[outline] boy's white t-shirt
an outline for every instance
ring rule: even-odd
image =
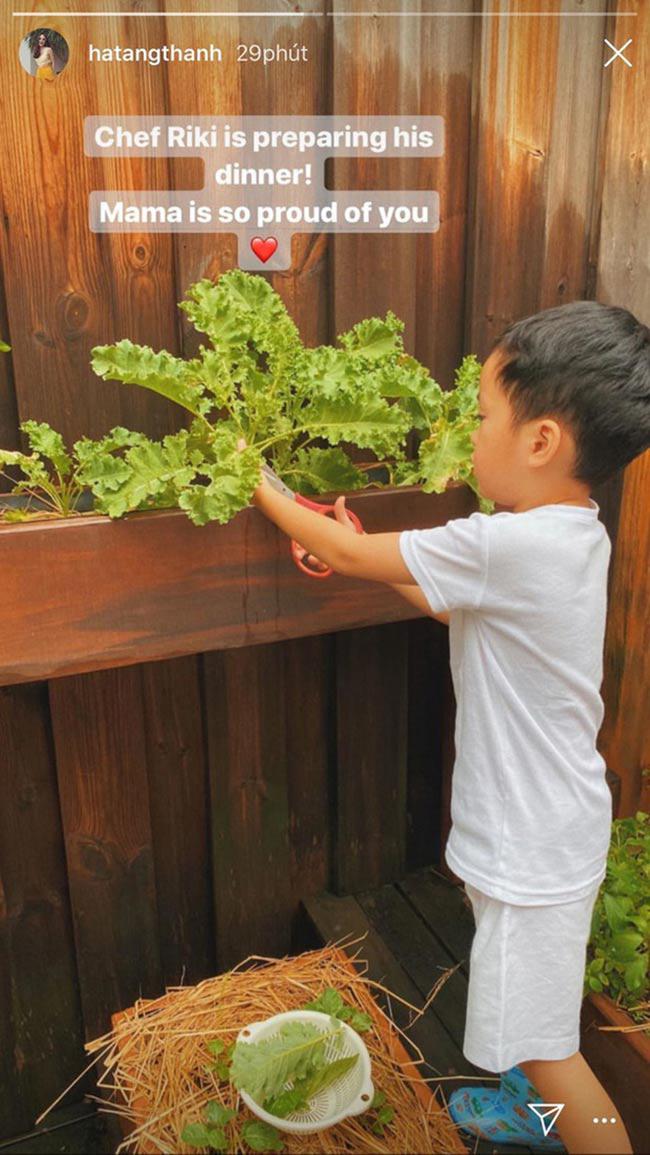
[[[607,597],[607,573],[612,546],[593,499],[590,508],[560,504],[543,505],[520,513],[473,514],[440,527],[401,531],[398,542],[403,560],[435,612],[450,612],[450,663],[457,703],[451,807],[452,827],[444,853],[453,872],[486,894],[510,903],[542,905],[579,899],[604,878],[611,832],[612,796],[605,777],[606,765],[595,745],[604,714],[601,688]]]

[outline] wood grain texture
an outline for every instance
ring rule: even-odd
[[[194,115],[237,115],[241,113],[242,71],[236,60],[236,46],[248,21],[232,18],[218,23],[196,12],[191,21],[165,15],[165,34],[168,41],[176,44],[182,49],[217,41],[223,52],[223,59],[221,63],[197,62],[189,67],[182,63],[168,66],[165,114],[186,117],[189,111]],[[237,242],[233,233],[180,233],[171,235],[175,267],[175,299],[180,302],[190,284],[204,277],[215,280],[224,272],[237,266]],[[180,155],[174,162],[170,173],[172,189],[201,188],[207,175],[200,161]],[[181,345],[184,357],[196,356],[200,343],[205,343],[205,335],[196,331],[185,315],[178,312],[178,322]],[[180,11],[179,5],[166,5],[171,10]]]
[[[408,652],[406,634],[398,627],[380,626],[341,634],[336,639],[337,671],[337,766],[335,872],[334,887],[338,893],[347,893],[391,878],[404,869],[406,850],[407,710]],[[420,60],[420,21],[383,14],[381,4],[369,13],[353,14],[355,8],[342,0],[332,0],[332,113],[343,117],[420,113],[419,69],[413,63]],[[333,270],[332,325],[338,335],[365,316],[383,316],[389,308],[405,323],[404,344],[409,353],[415,353],[417,235],[339,233],[332,237]],[[330,160],[331,189],[372,190],[408,188],[426,175],[414,158],[359,156]],[[408,10],[401,1],[390,6],[393,13]],[[371,598],[375,583],[364,583]],[[354,461],[368,455],[352,451]]]
[[[249,64],[242,68],[241,91],[241,107],[244,114],[265,116],[271,109],[276,116],[319,116],[331,114],[332,84],[331,62],[333,22],[327,15],[330,6],[327,0],[316,0],[308,5],[313,16],[303,16],[306,6],[293,12],[293,5],[286,3],[286,15],[264,20],[264,43],[289,46],[295,42],[306,46],[308,60],[295,63],[289,68],[267,68]],[[299,329],[304,343],[311,346],[326,343],[334,336],[330,324],[330,296],[333,289],[331,258],[333,236],[326,233],[298,233],[292,238],[292,267],[281,273],[266,275],[269,281],[282,298]],[[245,39],[251,39],[251,21],[241,21],[247,26]]]
[[[287,705],[282,645],[271,645],[204,654],[204,683],[207,748],[210,777],[213,888],[217,971],[228,970],[250,954],[283,955],[289,953],[291,894],[286,746]]]
[[[214,972],[215,950],[212,917],[212,889],[209,869],[210,833],[208,772],[204,730],[200,659],[194,655],[175,660],[141,665],[142,701],[146,747],[148,791],[158,914],[158,929],[164,985],[180,985],[199,981]]]
[[[604,692],[605,717],[599,745],[609,765],[621,777],[620,818],[633,813],[641,803],[644,769],[650,766],[650,743],[647,721],[650,711],[650,625],[647,612],[648,578],[650,567],[650,450],[625,469],[616,547],[611,566],[609,611],[605,650]],[[650,9],[640,3],[636,19],[613,13],[608,21],[608,39],[617,46],[632,38],[628,51],[634,70],[617,61],[606,70],[611,72],[603,181],[597,286],[598,300],[630,309],[643,323],[650,324],[650,257],[647,240],[650,230],[650,186],[647,151],[647,95],[650,82]]]
[[[646,452],[626,469],[616,555],[613,559],[612,594],[609,606],[605,648],[603,696],[605,703],[605,717],[599,740],[599,746],[607,763],[622,780],[618,818],[633,814],[640,805],[643,769],[650,766],[650,735],[648,726],[650,677],[650,620],[647,610],[647,586],[650,569],[650,519],[648,515],[650,492],[650,452]]]
[[[435,234],[416,234],[415,299],[415,356],[429,368],[434,378],[446,389],[452,386],[455,371],[464,353],[475,351],[470,347],[464,347],[465,283],[467,248],[471,235],[468,228],[468,211],[473,53],[477,48],[473,32],[481,22],[469,15],[445,21],[431,18],[416,21],[420,43],[416,81],[418,104],[407,109],[423,115],[441,115],[445,122],[445,156],[436,160],[411,161],[417,182],[413,187],[439,191],[441,227]],[[419,6],[423,10],[431,7],[427,1]]]
[[[252,645],[419,616],[416,609],[383,583],[353,580],[334,573],[328,580],[314,580],[301,573],[291,559],[288,539],[259,510],[249,506],[223,527],[214,522],[199,529],[180,510],[139,513],[117,520],[93,516],[0,527],[5,574],[0,639],[0,685],[60,676],[215,649]],[[415,487],[358,492],[349,496],[349,508],[358,514],[367,532],[388,531],[445,523],[452,516],[465,516],[475,508],[474,494],[465,486],[457,486],[440,495],[427,495]]]
[[[300,903],[306,893],[317,893],[331,885],[336,796],[336,735],[332,720],[335,708],[336,640],[333,634],[288,640],[282,644],[287,709],[286,720],[286,761],[290,840],[291,916],[292,943],[300,937],[301,919]]]
[[[69,890],[74,925],[79,986],[87,1039],[108,1030],[111,1012],[140,996],[154,996],[163,989],[147,769],[147,747],[142,698],[141,670],[130,668],[54,680],[49,687],[60,805],[66,848]]]
[[[408,875],[396,883],[396,889],[403,894],[429,929],[443,945],[454,960],[459,962],[461,971],[469,979],[469,965],[471,946],[475,931],[475,924],[471,904],[462,884],[460,888],[453,887],[434,869],[423,869]]]
[[[401,942],[397,951],[384,937],[382,927],[374,922],[355,895],[339,896],[326,892],[317,896],[306,898],[304,904],[306,913],[321,942],[328,943],[350,937],[351,946],[343,948],[367,965],[367,975],[370,980],[383,986],[417,1009],[425,1003],[422,990],[403,964],[401,957]],[[426,1014],[418,1017],[401,1002],[392,999],[377,988],[376,998],[389,1012],[393,1020],[419,1048],[427,1064],[427,1080],[435,1079],[436,1074],[446,1075],[471,1074],[475,1070],[463,1056],[461,1046],[451,1038],[443,1024],[433,1012],[433,1005]],[[361,936],[364,941],[356,942]]]
[[[332,0],[333,24],[332,71],[332,115],[385,115],[418,112],[419,99],[417,70],[412,63],[419,58],[418,20],[398,20],[375,9],[371,15],[347,15],[353,10],[347,0]],[[348,234],[342,233],[332,236],[334,286],[333,291],[333,324],[336,332],[342,332],[364,317],[384,314],[390,307],[405,323],[405,344],[408,352],[414,353],[415,331],[415,291],[416,235]],[[331,163],[332,189],[380,189],[408,187],[407,173],[415,172],[415,164],[407,159],[361,156],[352,158],[335,158]],[[396,12],[411,6],[399,0],[390,8]]]
[[[398,623],[374,628],[340,633],[336,637],[337,667],[337,732],[338,742],[336,810],[335,889],[338,894],[351,893],[395,878],[404,872],[406,855],[407,707],[407,634]]]
[[[453,739],[454,710],[447,696],[447,684],[450,680],[448,626],[427,617],[408,622],[406,629],[408,641],[408,713],[407,848],[406,869],[411,870],[441,860],[448,829],[442,830],[447,823],[448,799],[443,796],[443,783],[448,775],[451,780],[452,764],[447,762],[448,739]]]
[[[264,20],[264,33],[268,43],[290,44],[297,39],[307,46],[309,63],[298,63],[287,70],[237,63],[237,43],[250,38],[251,28],[258,24],[246,18],[219,21],[218,42],[224,53],[220,66],[202,62],[189,68],[183,65],[168,69],[167,113],[184,117],[190,108],[194,115],[219,116],[261,115],[271,110],[274,115],[316,115],[328,112],[327,47],[330,33],[327,21],[295,15],[288,9],[285,17]],[[291,270],[271,275],[259,270],[283,299],[307,346],[327,342],[329,334],[328,279],[328,245],[326,235],[296,235],[293,240]],[[203,277],[214,279],[238,264],[238,242],[233,233],[179,234],[172,237],[175,255],[177,300],[181,299],[190,284]],[[192,21],[166,16],[167,37],[182,48],[215,40],[215,21],[197,14]],[[307,847],[297,832],[296,857],[293,864],[296,882],[313,853],[315,874],[329,867],[326,847],[324,859],[320,854],[328,831],[319,823],[310,834],[310,822],[306,817],[306,834],[316,839],[317,847]],[[205,178],[196,161],[180,158],[173,163],[171,188],[199,187]],[[204,335],[196,331],[184,315],[179,313],[182,349],[185,356],[195,356]],[[238,594],[236,613],[247,619],[249,600],[248,575],[243,593]],[[217,635],[212,634],[195,648],[215,649],[221,644]],[[257,617],[276,613],[275,603],[263,610],[253,591],[253,601],[258,603]],[[284,629],[267,635],[269,641],[303,632]],[[323,760],[314,749],[314,779]],[[252,642],[251,631],[246,627],[242,645]],[[300,694],[300,677],[292,685],[292,694]],[[214,599],[224,609],[223,590]],[[324,653],[327,639],[319,644]]]
[[[237,117],[243,115],[326,115],[329,110],[329,50],[331,22],[319,16],[319,5],[310,5],[314,16],[295,15],[287,5],[286,15],[264,19],[264,43],[290,45],[296,40],[307,47],[308,59],[285,69],[268,67],[252,62],[237,63],[237,43],[249,40],[257,22],[244,18],[219,22],[218,39],[224,58],[217,68],[209,62],[168,67],[167,114],[185,116],[190,108],[194,115]],[[327,234],[296,234],[293,240],[291,269],[270,275],[260,263],[259,274],[265,277],[283,299],[308,346],[328,341],[328,306],[329,246]],[[231,232],[179,234],[173,236],[178,301],[192,282],[202,277],[213,279],[238,264],[237,238]],[[191,22],[168,15],[165,19],[168,39],[182,48],[215,40],[215,21],[197,13]],[[174,163],[171,175],[173,188],[190,188],[202,183],[203,175],[195,160],[179,158]],[[180,320],[184,355],[195,355],[202,338],[184,317]],[[323,0],[320,11],[327,11]]]
[[[89,366],[91,347],[125,337],[158,348],[164,344],[174,353],[175,312],[171,241],[166,235],[92,233],[88,227],[87,204],[91,189],[153,187],[168,180],[167,161],[156,158],[92,158],[83,155],[83,123],[86,115],[154,112],[164,107],[163,70],[146,67],[123,68],[99,67],[87,61],[87,43],[136,45],[142,36],[159,45],[165,38],[161,20],[129,21],[128,16],[72,19],[53,15],[50,26],[66,38],[74,55],[74,67],[67,67],[52,84],[37,83],[21,67],[15,45],[16,21],[4,20],[1,34],[6,71],[0,94],[0,110],[5,127],[0,185],[3,208],[0,254],[6,285],[19,419],[47,420],[69,440],[84,435],[97,438],[115,424],[126,425],[158,437],[183,425],[183,411],[149,391],[100,380]]]
[[[10,352],[0,354],[0,449],[19,449],[18,413],[16,404],[12,357]],[[6,308],[5,292],[1,267],[0,270],[0,338],[7,344],[11,344]],[[9,491],[12,487],[11,470],[0,470],[0,493]],[[2,216],[0,212],[0,232],[3,226]]]
[[[456,966],[456,959],[436,935],[430,929],[396,885],[386,885],[356,895],[357,900],[385,944],[399,960],[418,988],[423,1004],[440,975]],[[468,979],[460,968],[453,972],[439,990],[431,1009],[449,1035],[448,1048],[441,1047],[438,1068],[445,1073],[454,1074],[456,1070],[454,1041],[463,1037],[467,999]]]
[[[509,19],[495,14],[484,16],[476,33],[479,43],[474,58],[470,231],[465,345],[484,360],[494,340],[509,323],[546,307],[585,297],[593,203],[593,176],[597,157],[602,59],[601,47],[605,26],[605,0],[598,0],[591,8],[603,11],[602,19],[576,20],[566,16],[556,20]],[[580,12],[580,5],[575,1],[566,10]]]
[[[611,42],[620,46],[630,37],[633,41],[626,53],[633,64],[632,70],[616,60],[608,69],[611,87],[606,132],[598,263],[597,295],[599,300],[628,308],[646,323],[650,323],[650,255],[647,239],[650,232],[650,196],[649,191],[647,109],[650,84],[650,11],[646,3],[629,6],[638,10],[637,18],[614,14],[609,17],[607,35]],[[618,3],[615,7],[629,7]]]
[[[34,684],[0,690],[0,964],[0,1140],[30,1129],[37,1114],[56,1098],[65,1085],[75,1079],[84,1066],[83,1029],[58,798],[46,685]],[[79,1095],[89,1088],[93,1081],[85,1078],[79,1086]]]

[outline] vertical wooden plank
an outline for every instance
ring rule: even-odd
[[[179,351],[179,326],[175,292],[173,236],[169,234],[144,231],[85,235],[99,239],[105,278],[99,343],[116,341],[125,337],[158,350]],[[166,112],[166,88],[165,67],[92,66],[92,85],[86,89],[96,107],[84,109],[84,114],[152,116]],[[141,388],[100,380],[90,371],[97,388],[107,395],[104,404],[119,406],[122,423],[159,437],[190,423],[191,417],[180,407]],[[170,187],[172,162],[169,158],[132,156],[99,158],[102,184],[93,188],[145,189]],[[95,18],[90,22],[98,43],[127,46],[146,45],[157,46],[165,42],[165,23],[163,18],[131,19],[127,15]],[[88,193],[84,188],[84,216]],[[131,6],[137,11],[141,6],[132,0]],[[79,140],[84,125],[79,124]]]
[[[216,960],[218,972],[229,969],[249,954],[282,955],[289,952],[291,893],[286,755],[286,727],[287,705],[282,644],[203,654],[206,729],[211,795],[212,859],[216,933]]]
[[[641,803],[644,771],[650,764],[650,745],[647,722],[650,711],[650,622],[647,611],[648,575],[650,568],[650,450],[625,469],[616,551],[612,559],[610,600],[605,650],[603,695],[605,703],[605,717],[599,744],[607,763],[621,778],[619,818],[633,813]],[[606,70],[611,73],[597,279],[597,299],[630,309],[645,324],[650,323],[650,258],[647,241],[650,230],[650,186],[647,163],[647,110],[650,97],[650,12],[645,4],[636,5],[637,18],[618,14],[629,6],[618,4],[608,23],[608,40],[619,46],[632,37],[628,52],[632,70],[617,60]]]
[[[434,863],[438,865],[442,859],[444,844],[441,837],[445,816],[442,809],[443,793],[443,780],[448,773],[450,779],[452,767],[445,764],[446,736],[453,719],[448,708],[446,688],[449,677],[448,627],[425,616],[405,623],[408,640],[408,766],[407,789],[407,849],[406,868],[408,872]]]
[[[36,1117],[85,1066],[81,1010],[78,996],[75,957],[49,719],[46,683],[34,683],[0,690],[0,1004],[0,1140],[30,1129]],[[77,1101],[93,1084],[88,1076],[74,1090]]]
[[[407,703],[407,635],[402,625],[344,632],[336,637],[338,768],[337,831],[335,885],[338,893],[347,893],[398,877],[405,867],[405,838]],[[420,21],[386,14],[413,10],[402,1],[377,6],[372,12],[353,13],[347,3],[332,0],[332,113],[336,115],[400,115],[408,111],[420,113],[419,71],[412,64],[420,59]],[[365,316],[383,315],[390,307],[405,323],[404,338],[406,350],[415,353],[417,234],[393,235],[369,234],[337,234],[332,237],[333,268],[332,305],[333,333],[340,333]],[[352,159],[336,158],[331,161],[332,189],[375,189],[408,187],[419,163],[409,159],[366,156]],[[352,448],[350,456],[359,461],[362,455]]]
[[[321,6],[312,5],[314,16],[306,16],[287,7],[287,14],[258,21],[246,17],[224,20],[198,15],[191,21],[166,16],[167,38],[182,48],[217,40],[224,53],[215,85],[215,65],[207,63],[168,65],[168,114],[185,116],[190,108],[194,115],[226,116],[253,115],[323,115],[329,112],[328,51],[331,23],[321,16],[327,9],[326,0],[321,0]],[[304,234],[293,237],[292,268],[282,273],[268,274],[260,264],[259,274],[266,277],[283,298],[307,345],[327,341],[327,294],[329,241],[326,234]],[[216,279],[222,272],[238,265],[235,235],[223,233],[177,235],[174,239],[176,257],[178,301],[190,284],[201,277]],[[265,67],[253,62],[237,63],[237,43],[257,39],[265,45],[291,45],[295,41],[307,46],[308,60]],[[196,178],[195,161],[179,158],[172,169],[173,187],[192,187]],[[183,316],[181,323],[184,354],[193,355],[202,339]],[[167,5],[177,11],[177,4]]]
[[[487,10],[475,29],[480,42],[475,57],[473,96],[473,149],[466,329],[466,347],[484,359],[493,341],[510,322],[552,305],[584,297],[586,291],[593,210],[593,183],[597,160],[599,107],[603,75],[601,46],[605,30],[605,0],[595,0],[592,8],[603,13],[602,19],[579,20],[567,14],[582,11],[578,0],[574,0],[557,19],[510,18]]]
[[[199,657],[193,656],[176,660],[145,663],[141,667],[153,862],[155,872],[161,964],[165,985],[186,985],[198,982],[215,972],[215,957],[210,859],[209,793],[203,729]]]
[[[418,114],[420,101],[418,70],[412,64],[419,59],[420,20],[382,14],[382,7],[394,13],[412,11],[412,0],[391,0],[389,7],[378,5],[370,12],[352,13],[348,0],[332,0],[333,45],[332,115],[401,115],[408,111]],[[414,354],[415,334],[415,269],[417,252],[417,234],[341,234],[332,237],[334,282],[333,293],[333,320],[335,332],[339,333],[366,316],[384,314],[390,307],[405,323],[405,347]],[[416,170],[408,159],[361,156],[353,159],[336,157],[332,162],[332,189],[379,189],[408,187],[408,175]]]
[[[301,900],[330,888],[332,865],[332,835],[335,819],[336,758],[335,705],[335,639],[332,634],[301,639],[293,639],[282,644],[287,707],[286,718],[286,755],[290,845],[292,947],[302,927]]]
[[[449,661],[449,639],[448,634],[444,640],[446,659],[441,690],[441,707],[444,723],[442,732],[440,810],[441,815],[440,828],[440,853],[438,869],[454,883],[460,882],[459,878],[446,863],[444,852],[452,826],[451,811],[452,777],[455,754],[456,701]]]
[[[626,53],[633,64],[632,70],[617,60],[607,68],[611,86],[606,133],[603,192],[598,256],[597,295],[599,300],[628,308],[646,323],[650,323],[650,258],[647,241],[650,225],[647,160],[647,110],[650,93],[650,12],[646,4],[628,6],[618,2],[615,8],[637,8],[637,18],[614,14],[609,17],[606,35],[611,42],[620,46],[630,37],[633,41]]]
[[[268,647],[253,647],[238,655],[206,654],[204,693],[211,776],[217,954],[221,969],[265,943],[269,950],[288,950],[301,896],[327,887],[330,855],[327,736],[328,637],[293,640],[272,648],[273,660],[282,671],[286,709],[286,738],[265,721],[266,699],[255,689],[270,680]],[[245,17],[220,21],[198,15],[190,22],[166,16],[167,38],[183,48],[217,39],[224,53],[216,86],[213,64],[168,67],[168,113],[184,116],[190,107],[194,115],[321,115],[328,112],[327,47],[331,24],[318,16],[305,17],[288,9],[286,15],[257,23]],[[293,239],[292,268],[284,273],[264,274],[285,302],[307,345],[328,340],[328,237],[301,234]],[[203,276],[214,279],[238,263],[235,238],[229,233],[174,236],[178,301],[191,283]],[[254,811],[256,827],[251,831],[227,809],[238,805],[237,789],[245,803],[254,783],[237,780],[245,771],[235,739],[239,726],[255,744],[256,774],[266,775],[266,755],[286,763],[272,790],[277,793],[272,813],[267,805]],[[237,43],[251,40],[252,29],[263,44],[305,43],[309,62],[273,67],[237,63]],[[278,869],[281,885],[269,874],[268,863],[252,858],[246,847],[260,836]],[[192,161],[179,159],[171,172],[175,187],[190,187],[193,179]],[[249,686],[234,714],[226,716],[224,702],[239,677]],[[182,318],[182,345],[185,356],[193,355],[203,338]],[[249,709],[260,734],[255,738],[244,713]],[[241,848],[228,849],[236,835],[242,842]],[[215,731],[215,717],[222,719],[225,730]],[[291,846],[286,841],[291,824]]]
[[[650,520],[648,499],[650,492],[650,451],[639,456],[625,471],[618,536],[617,549],[612,559],[611,596],[608,608],[603,687],[605,718],[599,738],[599,747],[607,763],[621,779],[618,818],[626,818],[642,806],[643,773],[650,765],[650,733],[648,728],[650,673],[650,618],[648,612],[648,575],[650,571]]]
[[[329,6],[326,0],[308,5],[315,15],[308,17],[292,13],[288,4],[286,16],[265,19],[263,23],[264,43],[290,46],[294,41],[306,45],[308,60],[267,68],[242,66],[241,85],[242,112],[248,115],[303,116],[321,116],[331,113],[330,67],[332,20],[326,15]],[[292,242],[292,266],[287,272],[267,276],[274,288],[281,295],[307,346],[327,342],[329,320],[328,299],[332,238],[329,234],[296,233]],[[246,21],[248,36],[254,22]]]
[[[468,172],[470,153],[472,66],[475,26],[481,22],[469,15],[450,19],[426,17],[412,23],[419,26],[420,45],[417,80],[420,115],[442,115],[445,122],[445,155],[440,159],[419,161],[416,187],[436,189],[440,195],[440,229],[436,233],[416,235],[416,289],[415,312],[416,336],[415,356],[430,369],[435,379],[445,388],[452,386],[454,373],[465,351],[463,347],[465,307],[465,273],[468,238]]]
[[[15,44],[34,24],[26,18],[4,21],[0,32],[6,69],[0,96],[0,112],[4,128],[0,191],[4,207],[0,230],[0,258],[4,271],[19,417],[49,421],[69,440],[84,435],[98,437],[119,422],[158,436],[182,426],[183,412],[152,392],[98,379],[89,364],[91,346],[125,337],[157,347],[173,344],[175,329],[171,238],[162,234],[99,234],[89,231],[87,216],[88,193],[93,189],[128,186],[154,187],[165,183],[167,162],[154,158],[109,159],[83,156],[83,123],[85,115],[164,111],[164,71],[149,67],[113,67],[88,63],[86,47],[89,42],[129,45],[165,42],[162,20],[129,20],[128,16],[71,19],[52,15],[49,24],[67,38],[74,60],[51,84],[39,84],[22,69]],[[76,11],[88,8],[75,0]]]
[[[589,11],[602,13],[601,17],[579,18],[584,6],[578,3],[566,7],[557,20],[558,37],[556,66],[553,78],[551,119],[545,163],[543,228],[545,247],[540,293],[539,308],[547,308],[589,295],[589,251],[595,224],[594,215],[600,190],[596,174],[600,163],[602,111],[609,79],[608,72],[602,68],[603,37],[606,33],[606,0],[592,4],[590,0]]]
[[[0,449],[17,449],[19,445],[18,415],[16,403],[11,352],[0,354]],[[0,337],[6,344],[11,344],[7,317],[5,295],[3,281],[0,275]],[[6,471],[0,471],[0,493],[8,491],[11,487],[11,481],[6,475]]]
[[[237,46],[246,25],[251,26],[250,20],[230,18],[220,21],[197,12],[191,21],[165,15],[165,39],[184,49],[200,44],[218,43],[224,55],[221,63],[197,62],[188,67],[185,63],[171,63],[166,66],[167,86],[166,111],[168,115],[185,117],[189,111],[196,116],[212,116],[235,115],[241,112],[242,69],[237,60]],[[190,284],[204,277],[216,280],[222,272],[237,266],[237,247],[235,237],[227,233],[190,233],[172,235],[175,265],[175,300],[180,302]],[[181,155],[175,160],[170,172],[170,189],[194,188],[202,182],[202,164],[198,169],[196,160]],[[205,343],[205,335],[197,332],[184,314],[177,313],[183,356],[190,357],[196,354],[201,343]],[[160,5],[176,12],[180,7],[175,3]]]
[[[336,636],[337,664],[337,725],[338,747],[337,829],[335,887],[338,894],[353,893],[400,878],[405,871],[406,809],[407,678],[407,632],[401,622],[372,629],[344,631]]]
[[[147,776],[146,738],[143,712],[141,667],[133,667],[53,680],[49,686],[62,818],[65,838],[82,1007],[87,1039],[107,1031],[112,1013],[132,1003],[138,996],[153,997],[162,991],[162,978]]]

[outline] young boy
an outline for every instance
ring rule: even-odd
[[[450,657],[457,707],[450,832],[444,858],[465,884],[477,924],[471,950],[464,1054],[475,1066],[505,1075],[498,1090],[459,1088],[450,1099],[451,1114],[467,1131],[493,1140],[582,1153],[632,1152],[630,1141],[614,1104],[579,1052],[579,1025],[587,945],[593,908],[605,872],[612,817],[611,797],[596,740],[605,710],[600,696],[610,542],[589,491],[650,446],[650,331],[626,310],[585,300],[541,312],[506,329],[482,368],[479,397],[480,424],[473,436],[475,473],[482,493],[508,511],[488,515],[477,512],[435,528],[360,535],[350,531],[342,496],[336,502],[337,521],[321,517],[278,492],[263,477],[252,502],[291,537],[340,574],[389,583],[424,612],[450,625]],[[548,1137],[528,1102],[564,1104]]]

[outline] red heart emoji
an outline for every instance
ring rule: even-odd
[[[264,263],[271,257],[278,247],[278,242],[276,238],[271,236],[264,239],[259,236],[255,236],[250,243],[250,247],[257,257]]]

